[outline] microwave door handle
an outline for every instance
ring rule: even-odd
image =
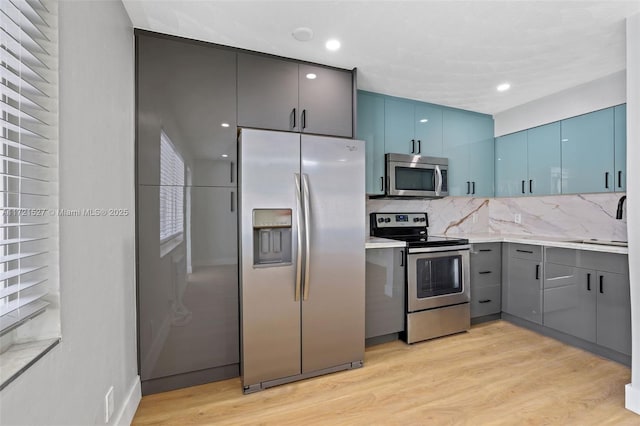
[[[443,185],[442,178],[442,174],[439,166],[437,165],[436,164],[435,169],[437,177],[436,195],[438,195],[439,196],[442,189],[442,183]]]

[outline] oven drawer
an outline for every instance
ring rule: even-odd
[[[406,337],[407,343],[414,343],[420,341],[434,338],[465,331],[470,328],[470,310],[469,303],[465,303],[457,305],[450,306],[411,313],[407,314],[407,328]]]
[[[492,286],[478,288],[474,286],[471,293],[471,317],[473,318],[502,312],[501,311],[501,287],[500,283]]]

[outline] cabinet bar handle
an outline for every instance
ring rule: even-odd
[[[384,177],[381,176],[380,179],[381,183],[380,190],[383,191],[384,191]]]
[[[292,111],[292,115],[293,119],[292,128],[295,129],[296,127],[296,108],[293,108]]]
[[[233,183],[234,181],[233,164],[233,162],[230,162],[230,183]]]
[[[604,279],[603,275],[600,275],[599,278],[599,291],[602,295],[603,291],[603,277]]]
[[[532,189],[533,181],[532,179],[530,180],[529,181],[529,192],[532,193]]]
[[[536,266],[536,270],[535,279],[538,280],[540,279],[540,266],[538,263]]]
[[[421,140],[419,140],[417,141],[418,145],[418,152],[420,155],[421,151]]]
[[[478,251],[483,252],[490,252],[493,250],[491,249],[481,249]]]
[[[416,153],[415,146],[415,139],[413,139],[411,140],[412,144],[412,149],[411,153],[414,154]]]
[[[302,129],[306,128],[306,109],[303,109],[302,115],[301,117],[301,121]]]
[[[472,194],[475,194],[475,181],[472,181]]]
[[[516,249],[517,252],[532,254],[533,254],[533,251],[527,250]]]
[[[621,188],[622,188],[621,182],[622,176],[622,171],[618,171],[618,187]]]
[[[492,271],[480,271],[479,274],[488,274],[492,273]]]
[[[230,193],[230,211],[233,212],[234,212],[234,193],[232,190]]]
[[[400,251],[401,257],[400,266],[404,266],[404,251],[402,250]]]
[[[608,189],[609,187],[609,172],[605,172],[605,188]]]
[[[482,300],[477,301],[482,304],[491,302],[491,299],[486,299]]]
[[[520,181],[522,182],[522,186],[521,190],[524,195],[525,191],[525,180]]]
[[[589,272],[587,275],[587,290],[590,291],[591,291],[591,275]]]
[[[466,194],[470,194],[471,190],[470,192],[470,181],[465,182],[467,183],[467,190]]]

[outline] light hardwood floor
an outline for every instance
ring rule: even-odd
[[[504,321],[496,321],[472,327],[469,332],[412,345],[397,341],[367,348],[364,368],[324,376],[284,385],[249,395],[243,395],[239,378],[143,397],[132,424],[200,425],[204,424],[343,425],[430,425],[453,424],[483,425],[488,424],[527,425],[640,425],[640,417],[624,409],[624,385],[630,382],[630,368],[558,342]]]

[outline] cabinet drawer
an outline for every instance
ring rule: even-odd
[[[485,287],[495,285],[501,283],[501,269],[495,265],[493,268],[483,268],[477,269],[472,267],[470,279],[471,279],[471,288],[474,289],[481,287]]]
[[[501,309],[501,287],[499,284],[491,286],[478,288],[474,287],[471,293],[471,316],[472,318],[491,314],[500,313]]]
[[[561,248],[551,247],[547,247],[545,262],[550,263],[578,267],[623,274],[628,274],[628,256],[624,254],[620,254]]]
[[[510,243],[508,248],[509,252],[509,257],[522,259],[536,261],[542,261],[542,246],[525,244],[516,244]]]

